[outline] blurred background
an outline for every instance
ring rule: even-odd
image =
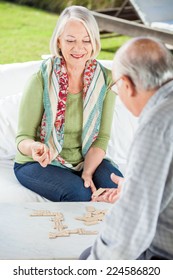
[[[118,7],[122,4],[124,0],[99,0],[95,1],[91,0],[34,0],[9,0],[7,1],[0,1],[0,64],[20,62],[35,60],[40,60],[42,55],[46,55],[49,54],[49,41],[57,21],[59,15],[64,8],[71,5],[82,5],[93,11]],[[101,33],[101,40],[102,50],[97,59],[112,59],[116,51],[123,43],[129,39],[129,37],[113,33]]]

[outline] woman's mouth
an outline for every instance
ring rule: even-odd
[[[72,57],[76,59],[79,59],[84,57],[84,54],[71,54]]]

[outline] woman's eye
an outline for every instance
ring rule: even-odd
[[[68,43],[72,43],[76,41],[68,40],[67,41]]]
[[[91,43],[91,41],[82,41],[85,43]]]

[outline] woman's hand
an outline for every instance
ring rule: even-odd
[[[84,185],[86,188],[90,187],[92,193],[96,191],[96,188],[94,184],[92,179],[93,175],[97,168],[100,164],[102,161],[104,157],[105,153],[102,149],[95,147],[90,147],[90,148],[87,153],[85,157],[84,164],[84,166],[82,176],[81,176],[84,181]]]
[[[49,148],[44,144],[40,142],[33,142],[31,146],[31,151],[33,160],[39,162],[39,163],[42,167],[46,167],[47,165],[51,163],[52,158],[52,154]]]
[[[90,187],[91,189],[91,191],[92,193],[96,191],[96,188],[94,184],[92,179],[92,175],[88,174],[84,172],[83,171],[81,178],[82,176],[82,178],[84,181],[84,185],[86,188]]]

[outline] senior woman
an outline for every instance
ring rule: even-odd
[[[108,88],[111,82],[111,75],[110,71],[104,68],[95,58],[100,50],[100,43],[98,26],[93,16],[89,10],[80,6],[72,6],[65,9],[60,16],[52,36],[50,43],[51,57],[43,62],[39,71],[32,76],[25,89],[20,106],[18,129],[16,140],[18,150],[15,160],[14,171],[17,178],[22,185],[52,201],[88,201],[92,200],[92,193],[100,187],[108,189],[106,201],[110,200],[111,196],[116,196],[115,185],[110,178],[111,172],[122,176],[119,170],[109,161],[105,159],[105,154],[110,134],[114,105],[114,94]]]

